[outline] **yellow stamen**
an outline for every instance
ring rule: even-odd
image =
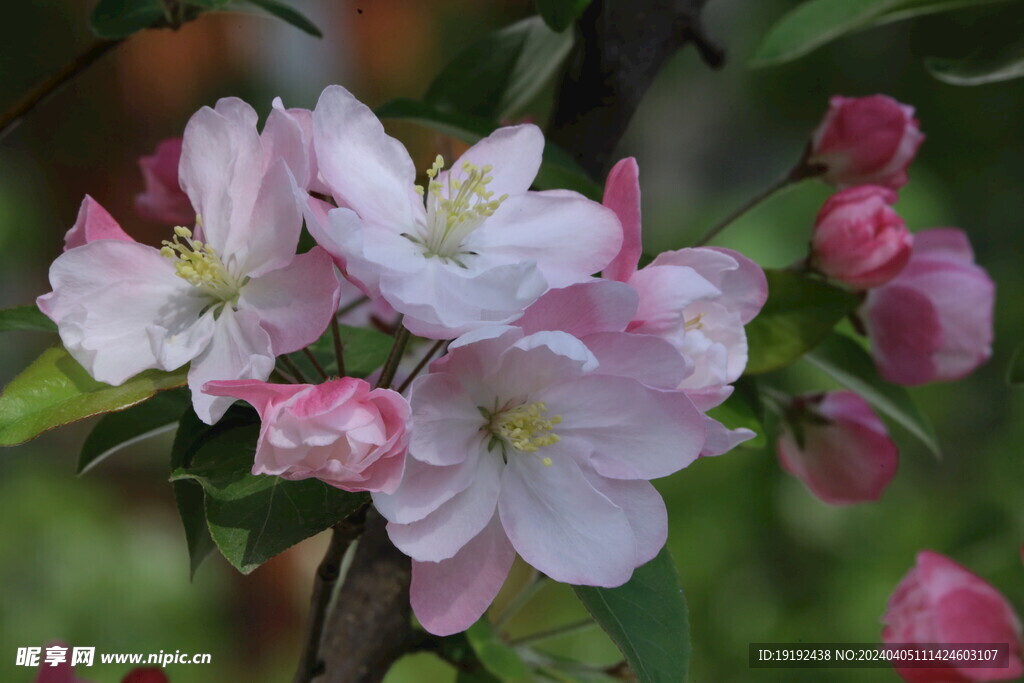
[[[698,330],[702,328],[702,320],[704,316],[704,313],[699,313],[696,317],[684,322],[684,330],[687,331]]]
[[[231,275],[213,247],[198,240],[192,239],[192,231],[183,226],[175,226],[173,240],[163,240],[160,254],[173,262],[178,276],[213,297],[225,301],[236,301],[240,285],[236,279]]]
[[[542,414],[547,412],[547,406],[542,402],[533,402],[500,412],[491,418],[490,428],[492,433],[520,452],[533,453],[542,447],[553,445],[560,441],[560,437],[552,432],[554,427],[562,422],[562,417],[558,414],[545,419]],[[543,458],[542,462],[549,467],[552,463],[551,458]]]

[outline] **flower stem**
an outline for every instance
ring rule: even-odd
[[[392,382],[411,334],[404,326],[399,319],[394,341],[387,359],[384,365],[379,379],[376,386],[378,388],[389,388]]]
[[[303,349],[304,354],[305,354],[318,373],[324,380],[328,380],[328,375],[323,368],[309,348],[308,347]]]
[[[574,634],[597,626],[597,624],[591,617],[583,620],[519,638],[510,640],[508,644],[511,646],[518,646],[532,644],[541,641]]]
[[[346,550],[362,531],[364,524],[368,502],[345,520],[332,527],[332,536],[326,552],[316,572],[311,600],[309,623],[306,642],[300,662],[293,679],[293,683],[307,683],[322,672],[323,664],[320,658],[319,650],[328,608],[341,572],[341,566]]]
[[[419,362],[407,378],[403,382],[397,390],[399,393],[403,393],[417,376],[421,373],[430,360],[448,340],[438,340],[428,351]]]
[[[821,170],[809,166],[802,160],[790,172],[761,191],[737,208],[716,224],[694,243],[694,246],[704,246],[727,227],[753,209],[780,191],[808,177],[818,174]]]
[[[75,77],[108,52],[120,44],[124,39],[117,40],[99,40],[83,53],[59,69],[26,93],[12,106],[0,115],[0,139],[3,139],[26,114],[52,94],[61,86]]]
[[[344,358],[344,350],[341,338],[338,317],[333,316],[331,327],[335,356],[336,354],[338,377],[344,377],[346,373]]]
[[[279,359],[293,377],[299,381],[297,383],[307,384],[308,383],[306,379],[298,366],[285,355],[281,355]]]

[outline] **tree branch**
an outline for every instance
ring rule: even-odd
[[[323,676],[313,679],[318,683],[375,683],[381,681],[394,661],[411,649],[415,641],[411,623],[411,609],[409,603],[411,572],[410,560],[392,545],[386,534],[385,521],[372,509],[367,515],[366,530],[359,541],[352,562],[325,627],[320,652],[326,666]]]
[[[693,43],[706,63],[714,69],[724,64],[724,52],[705,36],[699,14],[708,0],[593,0],[578,21],[579,39],[558,91],[557,104],[548,137],[575,156],[577,162],[595,179],[603,178],[612,164],[612,155],[645,93],[662,67],[673,54],[688,43]]]

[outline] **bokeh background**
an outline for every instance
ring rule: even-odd
[[[913,229],[955,225],[968,231],[980,261],[998,283],[995,355],[968,380],[912,390],[939,433],[945,457],[937,461],[899,431],[900,471],[880,503],[840,508],[825,506],[779,469],[772,451],[750,447],[698,463],[659,484],[670,510],[670,544],[688,597],[693,637],[692,681],[724,683],[750,681],[896,681],[886,670],[749,670],[748,642],[878,642],[887,597],[923,547],[947,554],[990,581],[1024,611],[1022,395],[1002,380],[1012,352],[1024,335],[1024,282],[1022,225],[1024,80],[962,89],[931,80],[920,63],[922,55],[961,56],[986,29],[979,13],[940,16],[855,34],[787,67],[751,71],[745,64],[761,36],[795,0],[712,0],[707,11],[709,33],[728,48],[729,62],[720,72],[710,72],[690,49],[675,57],[655,82],[618,151],[641,163],[647,251],[686,247],[720,216],[790,168],[833,94],[886,93],[915,106],[927,137],[897,207]],[[136,218],[131,201],[143,184],[135,161],[166,137],[179,135],[192,111],[223,96],[242,96],[264,114],[278,94],[290,106],[312,107],[324,85],[342,83],[372,107],[394,97],[420,97],[442,64],[484,33],[532,13],[532,1],[294,0],[326,34],[320,41],[269,18],[237,14],[204,17],[180,30],[140,33],[46,103],[0,144],[0,306],[25,305],[47,290],[46,272],[86,192],[96,198],[137,238],[156,245],[168,229]],[[189,580],[186,547],[166,477],[170,437],[132,446],[82,477],[74,476],[74,462],[91,422],[70,426],[0,454],[0,681],[30,681],[35,673],[14,666],[16,648],[61,640],[107,652],[209,652],[213,665],[169,667],[172,682],[289,681],[302,635],[311,577],[326,539],[313,538],[243,578],[215,555]],[[91,43],[86,21],[92,0],[54,0],[6,6],[0,26],[0,108]],[[765,266],[784,266],[803,255],[815,212],[830,190],[812,181],[778,196],[728,230],[717,243],[742,250]],[[508,624],[515,637],[573,621],[584,614],[569,589],[551,584]],[[0,379],[4,384],[53,341],[51,336],[9,332],[0,341]],[[619,660],[611,643],[596,630],[544,643],[548,650],[605,665]],[[426,653],[401,660],[388,681],[450,681],[455,672]],[[388,127],[407,142],[423,168],[444,141],[413,124]],[[810,370],[798,366],[777,381],[799,389],[830,386]],[[84,668],[78,673],[99,683],[118,681],[128,667]],[[542,117],[549,104],[540,100],[532,113]]]

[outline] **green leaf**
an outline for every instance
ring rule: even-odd
[[[859,302],[857,297],[830,284],[785,270],[765,270],[768,280],[769,294],[766,304],[758,316],[746,326],[749,351],[746,374],[757,374],[787,366],[822,341],[839,321],[853,310]]]
[[[933,57],[926,59],[926,66],[934,77],[946,83],[962,86],[974,86],[1014,79],[1024,76],[1024,38],[1019,37],[1008,43],[996,40],[991,41],[966,57],[958,60]]]
[[[764,410],[760,402],[756,381],[750,377],[742,377],[734,385],[734,391],[725,402],[707,412],[708,416],[720,422],[729,429],[745,428],[754,431],[758,436],[739,445],[742,448],[762,449],[767,445],[764,426],[760,417]]]
[[[585,586],[574,586],[575,591],[587,609],[616,644],[641,683],[680,683],[686,680],[690,655],[689,627],[686,603],[675,566],[666,547],[657,556],[645,565],[635,570],[629,582],[617,588],[601,588]]]
[[[90,16],[89,23],[93,31],[98,37],[111,40],[125,38],[139,31],[150,27],[166,18],[162,0],[99,0]]]
[[[60,346],[47,350],[25,370],[11,381],[0,396],[0,447],[22,443],[50,429],[94,415],[122,410],[148,399],[158,391],[183,386],[186,381],[187,367],[173,372],[150,370],[133,377],[119,386],[112,386],[93,380],[83,368]]]
[[[439,109],[495,120],[509,119],[522,111],[554,75],[572,48],[573,38],[572,33],[557,33],[548,28],[540,17],[527,18],[494,32],[467,48],[446,65],[429,87],[423,100]]]
[[[318,38],[322,38],[322,33],[318,27],[311,21],[298,11],[286,4],[273,0],[245,0],[250,4],[258,7],[264,11],[309,34]]]
[[[592,0],[536,0],[537,11],[552,30],[561,32],[566,30],[590,4]]]
[[[185,449],[184,460],[189,464],[172,471],[171,481],[195,481],[201,485],[205,494],[206,521],[212,538],[225,558],[242,573],[248,574],[272,557],[343,520],[368,502],[368,494],[346,492],[314,479],[290,481],[274,476],[251,474],[259,425],[258,418],[252,410],[235,408],[225,424],[219,423],[198,437],[192,447]]]
[[[466,631],[466,637],[477,657],[487,671],[504,681],[529,680],[529,671],[526,665],[513,648],[501,638],[484,616]]]
[[[1015,385],[1024,384],[1024,345],[1020,345],[1015,351],[1008,368],[1006,380],[1008,384]]]
[[[860,395],[882,414],[901,426],[918,439],[937,457],[941,456],[937,438],[931,424],[920,412],[905,388],[885,381],[878,373],[869,354],[853,340],[840,334],[832,334],[817,348],[805,356],[806,361],[818,368],[849,389]]]
[[[83,474],[114,453],[130,445],[159,434],[175,429],[184,412],[191,403],[190,393],[182,388],[158,393],[151,399],[122,411],[108,414],[101,418],[84,442],[79,458],[77,473]]]
[[[474,143],[497,129],[497,123],[480,118],[452,112],[441,111],[429,104],[408,99],[394,99],[377,108],[376,115],[381,119],[397,119],[413,121],[470,144]],[[565,151],[548,141],[545,146],[543,163],[534,185],[539,189],[569,189],[580,193],[592,199],[600,199],[602,190]]]
[[[33,304],[5,309],[0,309],[0,332],[13,331],[33,331],[56,332],[57,326]]]
[[[361,378],[370,374],[382,366],[387,358],[394,340],[392,336],[376,330],[339,325],[340,336],[343,346],[346,376]],[[328,330],[309,348],[316,356],[321,365],[328,374],[337,374],[338,370],[332,332]],[[319,376],[303,355],[296,354],[291,357],[301,368],[307,374],[307,378]]]
[[[752,58],[751,65],[757,67],[775,65],[794,60],[829,42],[854,31],[919,16],[1009,1],[1005,0],[809,0],[791,10],[772,27]]]

